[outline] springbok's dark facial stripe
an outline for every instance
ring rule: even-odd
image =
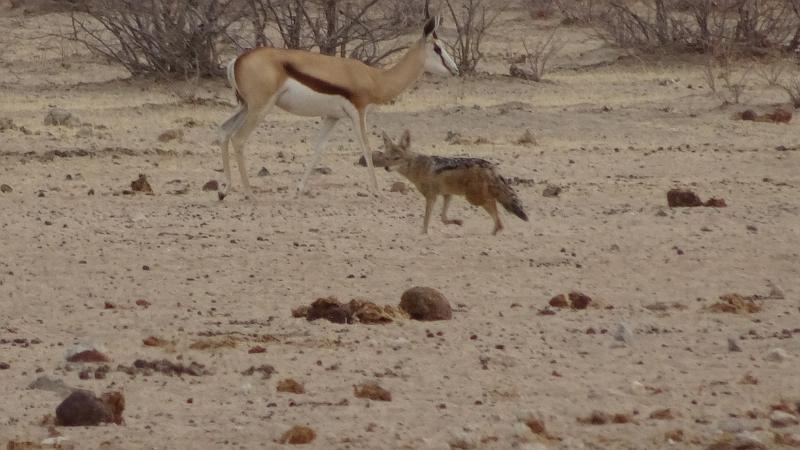
[[[452,74],[454,73],[452,71],[446,62],[440,46],[436,44],[434,44],[434,52],[438,55],[443,66]]]

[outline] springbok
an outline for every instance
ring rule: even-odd
[[[301,193],[310,174],[320,159],[329,134],[340,119],[349,118],[367,163],[372,190],[377,193],[377,184],[366,132],[366,120],[367,106],[389,103],[405,90],[425,72],[443,75],[458,75],[458,68],[437,37],[436,31],[440,23],[440,17],[429,17],[426,4],[426,21],[421,38],[411,46],[397,64],[385,70],[372,67],[354,59],[330,56],[305,51],[269,48],[258,48],[247,51],[230,62],[227,67],[227,77],[236,94],[239,105],[235,113],[221,125],[221,141],[223,168],[227,182],[225,189],[218,194],[221,201],[230,192],[232,182],[229,158],[228,142],[232,143],[246,198],[252,197],[244,160],[244,146],[250,134],[274,105],[297,116],[322,117],[322,126],[312,146],[313,156],[297,188],[297,193]]]

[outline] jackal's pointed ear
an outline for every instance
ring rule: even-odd
[[[410,149],[410,133],[408,129],[405,129],[403,133],[400,141],[399,146],[406,150]]]
[[[382,133],[382,137],[384,142],[384,146],[387,151],[391,149],[393,145],[391,138],[387,135],[385,131]]]

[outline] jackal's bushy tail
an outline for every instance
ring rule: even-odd
[[[528,217],[524,211],[522,204],[514,191],[505,179],[500,175],[495,173],[491,185],[491,192],[500,204],[508,211],[523,220],[528,222]]]

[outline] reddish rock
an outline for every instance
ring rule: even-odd
[[[216,191],[219,189],[219,185],[218,181],[214,180],[210,180],[203,185],[202,190],[205,191]]]
[[[724,199],[718,198],[712,198],[708,200],[704,203],[704,206],[709,207],[715,207],[719,208],[723,207],[727,207],[727,205]]]
[[[781,108],[776,108],[773,113],[765,115],[773,122],[778,123],[789,123],[792,119],[792,112],[788,110]]]
[[[334,297],[316,299],[309,307],[306,314],[307,321],[311,321],[319,319],[325,319],[334,323],[339,323],[344,324],[353,322],[352,313],[348,307],[340,302]]]
[[[757,113],[754,111],[749,109],[744,111],[740,113],[741,120],[750,121],[755,121],[758,117]]]
[[[703,203],[695,193],[689,190],[679,189],[672,189],[667,193],[668,207],[696,207],[703,206]]]
[[[414,287],[407,290],[402,294],[399,308],[408,313],[412,319],[424,321],[449,320],[452,318],[452,310],[448,301],[444,295],[435,289],[426,287]]]
[[[277,442],[281,444],[306,444],[312,442],[316,436],[314,430],[309,427],[301,425],[295,425],[284,433]]]
[[[303,384],[300,383],[293,379],[289,378],[278,382],[276,389],[279,392],[285,392],[297,394],[302,394],[305,392]]]
[[[549,305],[553,307],[561,308],[565,308],[569,306],[569,303],[566,295],[562,294],[559,294],[549,300]]]
[[[117,391],[106,393],[99,399],[90,391],[82,390],[75,390],[56,408],[56,424],[60,426],[95,426],[101,423],[110,423],[121,424],[125,403],[123,395]]]
[[[133,192],[154,193],[150,185],[147,180],[146,175],[140,173],[139,178],[131,182],[131,189]]]
[[[147,308],[152,304],[146,300],[142,299],[138,299],[135,303],[138,306],[145,307],[143,308]]]
[[[381,387],[377,383],[371,382],[366,382],[354,387],[354,395],[358,398],[364,398],[377,401],[391,401],[392,397],[389,391]]]
[[[72,354],[67,357],[67,361],[72,362],[98,363],[103,362],[109,362],[110,360],[106,355],[99,351],[95,349],[88,349]]]
[[[249,355],[250,354],[252,354],[265,353],[267,349],[262,346],[257,345],[252,347],[248,350]]]
[[[590,297],[582,293],[573,291],[569,293],[569,298],[571,307],[575,309],[586,309],[592,301]]]

